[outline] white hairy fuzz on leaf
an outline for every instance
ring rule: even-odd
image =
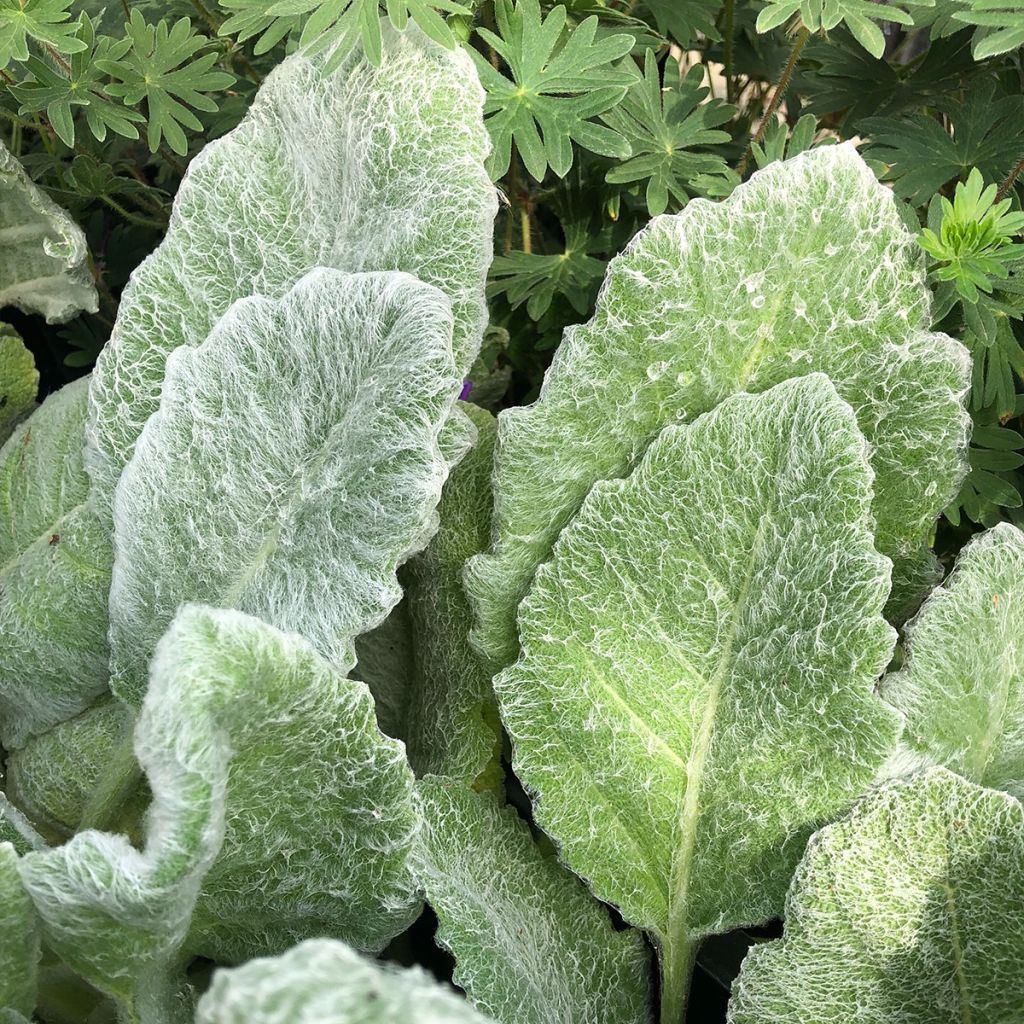
[[[36,398],[39,381],[39,374],[32,354],[26,347],[20,336],[8,325],[0,323],[0,446],[5,442],[19,420],[32,409]]]
[[[437,526],[436,508],[449,466],[438,440],[462,385],[451,351],[452,314],[446,295],[402,272],[354,275],[323,269],[310,273],[280,300],[257,297],[237,301],[200,347],[180,347],[169,359],[159,411],[149,420],[118,485],[114,504],[116,556],[110,593],[111,687],[119,697],[136,706],[144,693],[147,665],[154,646],[182,602],[193,601],[245,611],[285,630],[301,633],[327,658],[344,665],[352,636],[381,622],[402,596],[394,571],[411,554],[423,548]]]
[[[131,1019],[151,1024],[174,1022],[189,998],[178,972],[196,954],[231,960],[284,949],[309,932],[333,935],[375,952],[416,917],[421,903],[407,862],[418,819],[412,801],[414,781],[400,744],[379,733],[368,689],[327,664],[301,637],[284,633],[239,612],[192,605],[180,611],[154,657],[151,682],[136,729],[135,751],[153,794],[145,846],[137,851],[126,837],[87,830],[56,850],[28,854],[21,862],[21,875],[43,920],[47,944],[88,981],[117,1000]],[[355,660],[349,638],[348,664]]]
[[[679,1024],[695,945],[702,936],[777,916],[792,872],[812,826],[840,812],[864,789],[895,742],[899,718],[872,691],[893,650],[895,635],[881,614],[889,589],[890,563],[874,550],[869,453],[852,411],[825,376],[817,374],[778,385],[760,396],[733,396],[692,424],[666,427],[628,478],[597,483],[541,570],[518,614],[524,655],[494,680],[502,714],[513,743],[516,772],[537,798],[536,819],[558,844],[564,860],[630,922],[651,931],[661,951],[664,1022]]]
[[[903,224],[891,196],[849,144],[817,149],[757,172],[722,203],[692,200],[680,214],[655,218],[610,265],[592,321],[567,330],[535,404],[501,412],[495,471],[495,516],[492,552],[470,562],[466,583],[480,620],[473,641],[498,668],[512,662],[517,653],[515,610],[558,535],[596,481],[625,475],[665,424],[690,420],[736,392],[760,392],[786,379],[821,370],[853,409],[872,451],[878,547],[895,561],[893,607],[898,611],[920,598],[936,564],[925,545],[937,515],[956,495],[963,471],[969,420],[961,402],[971,375],[968,353],[957,341],[929,331],[930,313],[923,254]]]
[[[18,855],[11,843],[0,840],[0,1023],[9,1024],[20,1020],[29,1021],[36,1009],[38,964],[40,954],[38,925],[32,904],[21,882],[17,867]]]
[[[42,314],[49,323],[63,322],[83,311],[95,313],[98,308],[98,297],[87,260],[87,243],[84,233],[67,212],[53,202],[48,195],[31,180],[19,161],[0,142],[0,307],[12,305],[25,312]]]
[[[944,585],[933,592],[907,628],[905,669],[885,679],[881,695],[905,717],[901,748],[893,760],[893,771],[928,765],[942,765],[975,782],[1024,798],[1024,532],[1005,522],[971,540],[960,552],[953,572]]]
[[[450,298],[455,316],[454,352],[462,376],[479,349],[486,320],[484,289],[497,197],[483,164],[491,147],[482,120],[483,94],[470,58],[461,48],[444,49],[411,25],[402,33],[383,25],[383,60],[374,68],[357,48],[336,71],[324,74],[324,58],[292,53],[266,78],[242,122],[232,132],[208,145],[192,162],[178,192],[168,232],[160,247],[134,272],[123,294],[114,331],[95,368],[88,466],[101,504],[108,501],[146,420],[158,408],[167,357],[180,345],[199,345],[235,300],[251,295],[279,298],[310,270],[323,266],[350,272],[404,270],[439,288]]]
[[[199,1002],[195,1024],[489,1024],[464,999],[439,984],[418,967],[405,970],[368,960],[339,942],[321,939],[304,942],[277,959],[257,960],[238,968],[216,971],[210,989]]]
[[[576,1020],[594,1024],[647,1024],[651,1017],[650,957],[638,931],[614,931],[607,910],[551,855],[543,854],[512,807],[501,807],[490,793],[476,793],[459,783],[430,776],[417,784],[417,802],[424,824],[414,855],[415,873],[439,919],[438,941],[455,956],[454,979],[477,1008],[501,1024],[560,1024]]]
[[[939,767],[909,779],[892,782],[866,795],[845,819],[824,829],[811,839],[787,900],[784,938],[752,949],[734,987],[728,1019],[733,1024],[1007,1024],[1020,1020],[1024,979],[1024,810],[1013,797],[977,786]]]
[[[89,379],[83,377],[52,395],[26,420],[19,425],[0,451],[0,726],[4,748],[10,751],[88,707],[106,688],[108,659],[106,590],[109,582],[110,536],[103,522],[92,511],[87,500],[89,482],[82,462]]]
[[[466,403],[464,412],[477,429],[478,438],[473,448],[453,470],[444,488],[438,509],[439,529],[426,549],[406,565],[400,575],[405,598],[380,628],[358,639],[359,673],[374,694],[382,729],[406,742],[409,761],[418,775],[435,774],[472,783],[484,772],[494,775],[501,750],[490,673],[468,641],[474,618],[461,581],[465,560],[485,549],[489,540],[492,496],[490,484],[496,428],[492,414]]]

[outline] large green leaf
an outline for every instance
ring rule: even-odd
[[[81,827],[94,826],[97,817],[102,817],[108,800],[120,795],[104,792],[103,781],[112,772],[123,771],[134,776],[135,766],[132,739],[133,718],[128,709],[107,694],[94,705],[28,741],[16,750],[9,752],[6,765],[6,792],[11,799],[34,823],[56,839],[66,839]],[[134,832],[148,801],[146,792],[133,785],[134,779],[126,782],[134,790],[133,799],[128,799],[105,825],[113,830]]]
[[[89,380],[82,378],[49,397],[33,415],[19,425],[0,451],[0,646],[0,723],[4,745],[9,751],[22,745],[27,739],[82,711],[106,688],[108,656],[106,595],[111,557],[109,532],[87,503],[88,480],[82,458]]]
[[[402,595],[394,576],[397,564],[425,545],[437,524],[436,507],[449,466],[438,439],[463,382],[451,353],[452,316],[448,299],[440,290],[399,272],[351,275],[325,268],[310,273],[280,300],[254,297],[236,302],[201,346],[179,348],[168,361],[160,410],[148,422],[119,484],[114,504],[116,558],[110,592],[111,689],[131,704],[141,701],[150,654],[180,604],[190,600],[242,610],[306,637],[327,657],[343,664],[351,637],[383,620]]]
[[[31,902],[22,885],[17,869],[18,855],[10,843],[0,841],[0,1020],[7,1024],[12,1018],[4,1013],[19,1015],[26,1020],[31,1017],[35,1008],[39,954],[39,929]]]
[[[471,783],[495,762],[500,751],[496,711],[489,673],[468,642],[473,616],[461,582],[465,560],[486,548],[490,532],[491,504],[490,480],[496,431],[493,415],[468,404],[464,409],[479,431],[476,445],[455,468],[445,486],[439,507],[439,529],[428,547],[402,570],[405,599],[379,629],[358,639],[359,672],[376,697],[382,728],[406,742],[410,763],[418,775],[437,774]]]
[[[679,1024],[691,959],[700,937],[775,917],[811,826],[839,812],[869,783],[896,740],[898,718],[872,691],[892,652],[895,635],[882,616],[891,568],[873,547],[869,453],[852,411],[822,374],[779,384],[760,396],[732,396],[692,424],[666,427],[628,479],[597,483],[541,570],[519,613],[524,655],[494,680],[503,717],[513,742],[516,772],[537,796],[536,819],[559,845],[563,858],[630,922],[651,930],[662,956],[664,1022]]]
[[[695,200],[676,216],[655,219],[610,266],[593,320],[567,331],[535,405],[501,413],[495,471],[495,527],[492,553],[472,561],[466,584],[481,619],[474,638],[480,650],[500,666],[516,657],[515,610],[537,569],[595,481],[625,474],[665,424],[700,415],[734,392],[760,392],[782,380],[817,370],[826,373],[853,408],[873,454],[878,548],[896,561],[897,604],[910,603],[932,564],[924,546],[937,515],[958,493],[969,421],[961,401],[969,382],[970,359],[961,345],[943,335],[927,333],[931,317],[922,254],[900,219],[890,192],[880,185],[850,145],[816,149],[759,171],[721,204]]]
[[[8,324],[0,324],[0,446],[6,441],[16,424],[33,406],[36,399],[39,377],[32,354],[25,346],[19,335]]]
[[[234,300],[253,294],[278,298],[307,272],[321,265],[347,271],[405,270],[442,289],[451,299],[456,321],[454,344],[457,365],[464,374],[479,348],[486,319],[484,288],[497,197],[483,165],[490,146],[482,121],[483,95],[469,56],[463,50],[445,50],[412,27],[400,34],[385,25],[383,64],[374,69],[357,50],[338,70],[325,75],[322,59],[293,54],[268,76],[241,125],[196,156],[177,195],[170,227],[162,245],[135,271],[122,297],[117,323],[95,370],[89,466],[101,505],[108,500],[145,422],[158,406],[167,356],[180,345],[199,345]]]
[[[962,549],[951,577],[931,595],[907,630],[907,667],[884,681],[881,695],[905,717],[902,747],[895,766],[943,765],[976,782],[1024,797],[1024,533],[1006,522],[976,537]]]
[[[19,161],[0,142],[0,306],[13,305],[25,312],[43,314],[48,322],[64,322],[84,309],[94,313],[98,308],[98,298],[87,261],[87,246],[84,234],[67,212],[59,207],[28,176]]]
[[[1017,801],[937,768],[907,780],[896,781],[867,795],[845,819],[820,831],[811,841],[788,898],[784,939],[756,947],[748,956],[734,990],[729,1016],[731,1024],[985,1024],[1008,1024],[1020,1020],[1024,973],[1024,812]]]
[[[47,944],[96,987],[121,1001],[130,1020],[170,1020],[176,970],[195,954],[230,960],[283,950],[300,937],[329,933],[376,952],[419,913],[419,900],[407,860],[416,827],[412,777],[400,744],[378,732],[368,689],[323,660],[302,637],[284,633],[239,612],[189,605],[179,613],[154,657],[151,682],[136,730],[136,753],[147,774],[154,800],[144,849],[137,851],[125,837],[85,831],[57,850],[29,854],[22,860],[22,875],[43,920]],[[354,662],[350,636],[346,661]]]
[[[257,960],[236,969],[218,971],[198,1007],[195,1024],[387,1024],[487,1024],[487,1020],[449,989],[442,987],[419,968],[400,970],[390,965],[372,963],[338,942],[327,940],[307,941],[275,960]]]
[[[476,794],[461,784],[429,777],[417,783],[417,803],[423,819],[423,831],[414,856],[415,871],[440,921],[438,940],[457,958],[454,979],[477,1007],[501,1024],[558,1024],[574,1020],[595,1024],[641,1024],[650,1020],[651,993],[649,956],[638,931],[614,931],[608,913],[552,855],[543,855],[512,808],[501,808],[490,793]]]

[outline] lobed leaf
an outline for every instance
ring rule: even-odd
[[[304,942],[275,960],[257,960],[238,968],[218,971],[197,1009],[196,1024],[341,1024],[390,1024],[399,1020],[405,1024],[487,1024],[486,1019],[454,993],[438,984],[418,967],[405,970],[368,961],[338,942],[321,939]]]
[[[873,549],[869,453],[852,411],[823,374],[781,383],[764,394],[732,396],[690,425],[667,426],[628,478],[597,483],[540,571],[519,613],[524,655],[494,680],[518,775],[536,796],[535,819],[558,842],[563,859],[630,922],[652,931],[662,953],[663,999],[680,1000],[695,943],[703,936],[776,917],[810,828],[841,811],[869,783],[896,740],[897,717],[872,691],[893,650],[895,635],[882,616],[890,564]]]
[[[234,960],[282,949],[309,932],[341,936],[365,949],[378,950],[418,914],[419,900],[406,861],[417,821],[412,802],[413,779],[399,744],[382,736],[374,723],[372,700],[363,684],[347,680],[298,636],[285,634],[242,613],[189,605],[178,614],[154,657],[150,687],[136,728],[135,749],[153,793],[145,847],[137,851],[126,837],[83,831],[59,849],[29,854],[22,860],[22,876],[43,921],[47,944],[87,980],[145,1021],[173,1020],[181,982],[177,972],[195,954]]]
[[[235,303],[199,348],[181,347],[168,360],[160,407],[145,428],[118,485],[114,503],[116,556],[110,592],[111,689],[131,705],[141,702],[149,657],[180,604],[189,600],[244,611],[308,638],[324,656],[342,665],[352,636],[382,621],[402,595],[394,576],[398,564],[426,544],[438,521],[435,510],[449,465],[438,439],[462,385],[451,352],[452,313],[447,297],[437,289],[399,272],[351,275],[324,269],[311,272],[279,300],[255,296]]]
[[[784,939],[755,947],[746,959],[732,995],[729,1024],[826,1024],[944,1024],[951,1021],[1008,1022],[1018,1017],[1024,972],[1019,954],[1024,935],[1024,811],[1015,799],[977,786],[940,768],[875,789],[859,802],[848,817],[814,836],[788,895]]]
[[[0,732],[6,750],[16,750],[28,740],[87,708],[106,689],[108,664],[106,595],[111,554],[109,533],[87,503],[88,482],[82,452],[88,407],[89,378],[82,378],[52,395],[26,420],[19,425],[0,451],[0,635]]]
[[[0,306],[12,305],[26,313],[40,313],[49,323],[64,322],[81,311],[97,312],[98,298],[88,265],[87,243],[84,234],[68,213],[59,207],[31,180],[18,160],[0,142]]]
[[[951,577],[930,596],[908,628],[905,669],[883,681],[882,695],[905,719],[901,750],[893,770],[911,765],[942,765],[977,783],[1024,798],[1024,533],[1007,522],[977,536],[961,550]]]
[[[241,125],[196,156],[178,193],[167,237],[134,273],[124,293],[114,331],[97,364],[92,391],[89,464],[99,506],[106,506],[145,422],[158,406],[167,356],[180,345],[199,345],[235,299],[255,294],[277,299],[318,265],[348,271],[405,270],[438,287],[450,297],[455,314],[454,348],[460,372],[468,367],[479,348],[486,319],[484,288],[497,197],[483,166],[490,145],[481,118],[482,92],[468,55],[437,46],[412,27],[402,35],[385,26],[383,65],[373,69],[357,51],[335,72],[326,74],[321,60],[294,53],[268,76]]]
[[[738,391],[760,392],[782,380],[814,371],[824,371],[853,408],[873,454],[878,548],[896,561],[897,606],[914,604],[936,565],[925,548],[936,517],[958,492],[969,421],[961,401],[969,383],[970,361],[963,346],[942,334],[928,333],[930,315],[922,252],[904,226],[892,199],[849,144],[812,150],[759,171],[721,204],[694,200],[677,216],[656,218],[610,265],[593,320],[568,329],[534,405],[503,411],[499,418],[492,551],[469,563],[466,586],[480,619],[474,638],[480,652],[500,667],[516,657],[515,610],[562,527],[572,518],[595,481],[625,474],[666,423],[692,419]]]
[[[648,954],[639,932],[613,930],[608,913],[553,856],[544,856],[512,808],[500,806],[491,794],[474,792],[461,785],[430,776],[417,784],[417,805],[423,820],[423,831],[414,853],[414,871],[440,921],[438,940],[457,959],[453,980],[467,993],[473,1004],[500,1024],[560,1024],[571,1019],[596,1024],[639,1024],[650,1021],[651,991]]]

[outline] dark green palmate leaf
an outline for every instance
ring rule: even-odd
[[[137,124],[146,120],[139,112],[109,99],[103,88],[106,76],[104,64],[119,63],[133,45],[130,37],[117,41],[103,35],[96,41],[94,24],[88,15],[83,14],[76,34],[86,47],[71,55],[66,70],[32,54],[24,65],[30,77],[10,89],[19,102],[21,114],[45,110],[47,119],[60,139],[69,147],[74,147],[76,137],[75,114],[81,112],[93,137],[102,142],[106,139],[108,130],[126,138],[137,139],[139,135]]]
[[[871,139],[864,155],[889,166],[883,178],[893,181],[896,195],[919,205],[929,200],[933,194],[954,178],[965,177],[972,167],[977,167],[988,181],[1001,181],[1024,152],[1024,95],[997,93],[994,80],[983,78],[973,82],[961,100],[951,96],[936,100],[934,106],[948,118],[949,127],[929,113],[908,114],[897,119],[864,118],[858,128]]]
[[[29,57],[28,41],[51,47],[59,53],[72,54],[85,49],[85,45],[77,36],[77,25],[70,10],[73,0],[0,0],[0,68],[6,68],[12,60],[23,62]]]
[[[665,427],[628,478],[597,483],[559,539],[519,610],[523,657],[494,679],[503,718],[512,740],[516,772],[536,797],[536,820],[555,840],[565,861],[630,922],[651,931],[662,961],[662,1021],[680,1024],[695,950],[702,936],[776,917],[807,834],[815,824],[840,812],[869,783],[897,740],[898,716],[874,694],[874,682],[890,658],[896,636],[881,614],[889,588],[890,563],[874,551],[869,454],[852,411],[821,373],[782,383],[761,395],[735,395],[691,424]]]
[[[489,297],[504,296],[512,309],[516,309],[525,303],[530,317],[537,321],[549,310],[555,296],[564,296],[576,312],[583,316],[590,307],[597,284],[603,275],[606,264],[589,253],[602,248],[601,240],[592,236],[586,225],[573,220],[563,224],[565,243],[562,253],[543,254],[512,251],[496,256],[490,268],[487,292]]]
[[[663,213],[668,206],[670,197],[676,207],[682,207],[694,195],[727,194],[739,180],[721,155],[707,150],[710,145],[730,141],[730,133],[716,129],[733,117],[734,108],[717,99],[706,102],[710,90],[703,86],[704,68],[695,64],[683,78],[674,58],[666,60],[663,83],[653,52],[648,50],[645,59],[643,79],[631,87],[622,101],[601,117],[605,122],[630,143],[632,157],[607,171],[606,180],[612,183],[628,183],[647,180],[646,203],[651,217]]]
[[[804,114],[795,124],[791,132],[785,122],[775,121],[767,126],[761,144],[753,143],[751,147],[752,154],[758,168],[762,168],[773,162],[790,159],[814,147],[818,123],[812,114]],[[836,140],[828,136],[818,141],[818,145],[834,144]]]
[[[890,21],[906,26],[913,25],[913,17],[902,8],[888,4],[881,6],[871,0],[768,0],[757,18],[757,31],[766,32],[788,21],[792,16],[799,14],[802,25],[811,32],[827,32],[844,23],[855,39],[875,58],[881,58],[885,48],[885,39],[876,21]],[[905,0],[905,6],[916,4],[929,7],[935,0]]]
[[[973,47],[974,60],[980,61],[1024,46],[1024,4],[1019,0],[966,0],[965,9],[955,11],[953,17],[956,21],[978,26],[982,31],[976,32]]]
[[[496,0],[495,9],[498,35],[483,27],[476,31],[507,64],[511,79],[499,73],[481,53],[471,51],[487,95],[484,115],[495,147],[488,164],[494,179],[502,177],[509,168],[513,140],[528,172],[540,182],[549,166],[558,177],[564,177],[573,164],[573,142],[593,152],[622,159],[631,153],[628,142],[610,128],[594,123],[592,119],[617,105],[636,76],[631,65],[615,63],[633,48],[634,38],[626,33],[596,37],[598,18],[592,15],[565,35],[566,9],[559,5],[542,18],[538,0]]]
[[[147,108],[147,139],[150,150],[156,152],[164,138],[174,152],[184,156],[188,150],[188,141],[184,129],[201,130],[203,125],[190,108],[216,113],[217,103],[207,94],[226,89],[235,82],[234,76],[221,70],[212,70],[219,56],[215,52],[195,57],[208,43],[206,36],[193,32],[189,18],[181,18],[171,26],[163,19],[155,25],[148,24],[137,9],[133,9],[126,30],[132,47],[115,58],[112,53],[96,60],[96,67],[117,79],[104,90],[110,95],[122,98],[127,105],[134,106],[145,100]]]
[[[233,35],[241,42],[260,36],[255,45],[255,54],[265,53],[287,36],[296,36],[309,53],[328,52],[327,65],[329,70],[337,69],[356,46],[362,45],[372,65],[380,66],[383,55],[383,39],[379,14],[381,6],[386,7],[391,24],[398,30],[404,29],[410,17],[425,34],[446,48],[453,48],[456,40],[442,15],[471,14],[469,7],[452,0],[312,0],[220,0],[220,6],[232,13],[219,29],[221,35]]]
[[[975,785],[940,768],[888,785],[865,795],[848,817],[814,836],[788,896],[784,939],[756,947],[747,957],[734,991],[728,1017],[730,1024],[944,1024],[955,1021],[979,1024],[1007,1024],[1019,1020],[1024,977],[1024,813],[1017,800]]]

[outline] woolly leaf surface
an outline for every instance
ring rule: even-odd
[[[0,323],[0,444],[6,441],[18,421],[32,408],[36,398],[39,376],[32,353],[27,349],[19,335],[8,325]]]
[[[402,596],[394,575],[397,564],[424,546],[436,525],[436,507],[448,467],[437,440],[462,384],[451,353],[452,318],[448,299],[441,291],[400,272],[351,275],[323,269],[310,273],[280,300],[254,296],[235,303],[200,348],[180,347],[169,360],[160,408],[147,424],[117,489],[114,508],[116,556],[110,594],[111,687],[131,704],[141,700],[149,655],[180,604],[191,600],[245,611],[283,629],[304,634],[323,655],[343,665],[352,636],[381,621]]]
[[[963,346],[943,335],[929,333],[929,297],[922,254],[901,220],[893,200],[849,144],[813,150],[759,171],[722,203],[693,200],[680,214],[654,219],[609,266],[593,320],[567,330],[535,404],[501,412],[495,471],[495,520],[492,552],[472,561],[466,583],[480,620],[474,642],[500,667],[516,657],[515,612],[537,568],[596,480],[624,476],[665,424],[693,419],[735,392],[761,392],[785,379],[824,371],[851,406],[872,449],[879,550],[895,559],[898,596],[903,604],[921,595],[906,595],[901,578],[920,579],[931,559],[923,547],[936,516],[957,495],[969,422],[961,401],[969,383],[970,361]]]
[[[30,819],[59,839],[65,839],[78,830],[102,779],[114,763],[123,764],[126,758],[132,757],[132,718],[126,707],[105,694],[89,708],[31,739],[8,755],[6,791],[12,801],[26,813]],[[125,809],[116,822],[116,831],[124,831],[139,818],[149,798],[142,791]]]
[[[122,298],[114,331],[95,368],[89,464],[99,499],[109,499],[146,419],[157,409],[167,356],[180,345],[199,345],[235,300],[252,294],[279,298],[304,274],[320,265],[350,272],[404,270],[440,288],[450,297],[455,315],[454,352],[462,375],[479,349],[486,320],[484,287],[497,199],[484,166],[490,146],[482,118],[483,93],[467,52],[437,46],[412,25],[402,34],[383,23],[383,57],[374,68],[357,48],[335,72],[324,74],[324,58],[292,54],[267,77],[240,126],[207,146],[193,161],[178,192],[168,232],[160,247],[134,272]]]
[[[19,855],[35,849],[45,849],[47,844],[21,811],[10,802],[5,793],[0,792],[0,843],[9,843]]]
[[[419,967],[405,970],[368,960],[338,941],[320,939],[306,941],[276,959],[255,960],[238,968],[216,971],[210,989],[199,1002],[195,1024],[394,1024],[487,1024],[487,1020],[456,994],[435,981]]]
[[[403,601],[379,629],[357,640],[360,675],[373,691],[383,729],[406,741],[409,760],[418,775],[436,774],[472,783],[500,754],[495,706],[488,670],[468,642],[474,618],[461,582],[466,559],[486,548],[490,531],[491,503],[490,481],[495,435],[495,418],[483,410],[466,404],[464,410],[479,432],[476,445],[453,470],[441,495],[438,530],[428,547],[405,566],[400,576],[406,594]]]
[[[1024,798],[1024,532],[1006,522],[976,537],[961,550],[951,577],[929,597],[908,629],[906,669],[885,680],[881,695],[906,718],[899,761],[906,765],[941,764],[973,781]]]
[[[1019,1019],[1024,981],[1024,812],[1015,798],[980,787],[939,767],[909,779],[890,783],[864,796],[847,818],[822,830],[811,840],[787,900],[785,933],[781,940],[757,946],[747,957],[733,991],[729,1015],[730,1024],[903,1024],[1006,1024]]]
[[[853,413],[824,376],[817,374],[778,385],[760,396],[733,396],[689,425],[667,426],[628,479],[598,483],[562,535],[519,611],[524,655],[494,680],[499,703],[513,746],[517,773],[537,796],[536,819],[560,846],[563,859],[630,922],[652,930],[663,948],[685,946],[701,936],[776,916],[810,826],[842,810],[869,782],[896,740],[897,717],[872,691],[891,653],[895,636],[881,614],[889,583],[889,563],[874,550],[871,532],[871,471]]]
[[[82,457],[89,382],[81,378],[52,395],[17,428],[0,451],[0,653],[0,720],[5,748],[11,750],[85,708],[106,688],[108,659],[106,590],[109,584],[110,536],[102,521],[92,513],[86,499],[88,484]]]
[[[24,857],[22,875],[44,922],[47,943],[90,982],[145,1019],[168,1019],[175,969],[196,953],[218,959],[245,959],[257,952],[280,951],[305,934],[336,934],[365,949],[377,950],[415,918],[420,902],[406,861],[417,821],[412,801],[413,780],[400,744],[383,736],[376,727],[369,691],[321,659],[305,640],[235,611],[188,605],[178,614],[154,657],[151,682],[136,730],[136,753],[154,795],[144,849],[136,850],[125,837],[90,831],[80,833],[61,848]]]
[[[637,1024],[651,1020],[650,959],[639,931],[614,931],[607,910],[552,856],[543,855],[512,807],[500,807],[491,793],[476,793],[460,784],[430,776],[417,784],[417,800],[424,826],[414,854],[415,872],[440,921],[438,940],[457,958],[454,979],[476,1006],[500,1024],[560,1024],[571,1019],[596,1024]]]
[[[4,1010],[27,1019],[32,1016],[36,1006],[39,954],[39,930],[32,904],[22,885],[17,869],[18,855],[10,843],[0,841],[0,1016]]]
[[[97,312],[98,298],[87,261],[87,244],[84,234],[67,212],[58,206],[31,180],[18,160],[0,142],[0,306],[12,305],[27,313],[40,313],[50,323],[66,321],[81,311]]]

